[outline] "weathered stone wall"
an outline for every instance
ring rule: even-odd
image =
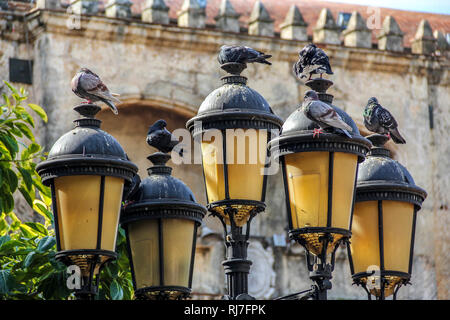
[[[98,117],[104,121],[102,127],[118,139],[132,160],[138,164],[141,177],[145,177],[148,161],[144,158],[152,151],[145,143],[146,128],[157,119],[165,117],[171,130],[183,126],[184,122],[195,114],[203,99],[220,84],[221,73],[216,57],[221,44],[244,44],[271,54],[272,66],[250,64],[243,74],[249,79],[248,85],[263,95],[277,114],[284,120],[298,106],[307,88],[292,75],[292,65],[297,59],[298,52],[306,42],[240,33],[229,33],[209,28],[195,29],[94,16],[81,16],[81,29],[73,30],[67,28],[68,15],[61,11],[38,11],[30,17],[28,36],[28,45],[22,34],[15,39],[11,33],[4,33],[0,38],[0,80],[8,78],[8,57],[30,58],[34,60],[33,86],[26,86],[32,101],[43,106],[49,115],[48,125],[39,124],[38,140],[48,148],[65,132],[71,129],[75,114],[71,108],[80,101],[70,90],[70,80],[80,67],[87,67],[98,73],[113,92],[120,93],[123,104],[119,106],[119,114],[116,118],[106,108]],[[405,52],[397,53],[367,48],[347,47],[329,44],[323,46],[330,58],[334,73],[329,79],[335,84],[328,92],[334,95],[334,104],[344,109],[361,127],[363,108],[369,98],[375,96],[395,115],[407,144],[400,146],[389,144],[397,160],[407,167],[418,185],[427,190],[428,197],[418,215],[412,285],[399,290],[398,299],[450,299],[448,277],[450,272],[448,203],[450,152],[448,145],[450,88],[448,59]],[[286,213],[281,172],[268,179],[267,210],[253,220],[249,258],[253,261],[249,292],[259,298],[271,298],[310,288],[303,249],[291,242],[286,247],[274,245],[273,235],[286,236]],[[221,227],[216,218],[207,217],[203,226],[196,255],[193,290],[200,297],[218,297],[225,292],[225,278],[221,264],[225,254]],[[352,285],[346,250],[339,248],[330,299],[362,299],[366,297],[363,290]],[[175,168],[174,174],[189,185],[200,203],[206,203],[200,165]],[[430,129],[428,105],[434,107],[434,128]]]

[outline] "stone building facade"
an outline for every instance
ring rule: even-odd
[[[429,14],[314,1],[296,0],[283,1],[195,0],[104,0],[73,0],[69,1],[39,0],[32,5],[16,1],[0,1],[0,80],[9,80],[9,58],[33,60],[32,84],[14,83],[25,87],[30,94],[30,100],[45,107],[49,117],[48,124],[39,123],[37,133],[39,142],[49,149],[59,136],[71,129],[75,113],[71,108],[81,101],[70,91],[70,80],[81,67],[87,67],[99,74],[111,90],[120,94],[119,116],[114,116],[106,107],[99,117],[103,122],[102,128],[117,138],[139,170],[140,177],[145,177],[148,164],[146,156],[153,151],[144,143],[148,126],[161,117],[167,120],[169,130],[184,128],[186,121],[193,116],[206,96],[220,85],[221,72],[216,56],[221,44],[244,44],[272,55],[272,66],[250,64],[244,72],[249,86],[261,93],[278,116],[285,120],[299,105],[307,88],[292,74],[292,65],[297,59],[299,50],[310,41],[319,44],[329,55],[334,75],[327,77],[335,83],[328,92],[334,95],[334,103],[354,118],[363,134],[367,134],[362,123],[362,111],[368,99],[374,96],[395,115],[407,145],[388,144],[395,158],[408,168],[418,185],[427,190],[428,196],[418,214],[412,284],[399,290],[398,299],[450,299],[450,242],[448,205],[450,184],[450,152],[448,140],[450,104],[449,47],[446,37],[450,31],[450,16]],[[281,172],[268,179],[267,210],[253,220],[249,259],[253,261],[249,282],[250,294],[261,299],[268,299],[309,288],[310,282],[302,247],[286,240],[286,212]],[[201,229],[196,254],[193,288],[195,298],[220,298],[225,292],[225,277],[221,263],[225,255],[221,225],[215,218],[207,217]],[[346,250],[339,248],[329,298],[334,299],[366,299],[363,289],[352,285]],[[201,165],[174,165],[173,175],[185,181],[193,191],[198,201],[206,204]],[[24,219],[33,219],[23,210]],[[345,29],[339,21],[347,21]]]

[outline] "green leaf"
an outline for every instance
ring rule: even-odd
[[[115,280],[113,280],[110,285],[110,295],[112,300],[122,300],[123,296],[123,290],[119,283]]]
[[[49,220],[49,221],[53,221],[53,216],[52,212],[48,210],[45,204],[40,200],[34,200],[33,203],[34,204],[33,209],[43,216],[45,218]]]
[[[0,249],[2,248],[3,244],[4,244],[12,239],[10,237],[9,235],[5,235],[5,236],[0,237]]]
[[[12,279],[10,270],[0,270],[0,294],[8,294],[11,289]]]
[[[43,235],[46,236],[48,235],[48,231],[41,223],[33,222],[26,222],[25,224],[34,230]]]
[[[3,82],[5,83],[14,94],[19,95],[19,92],[8,82],[4,80]]]
[[[31,264],[33,261],[33,257],[34,257],[36,253],[35,251],[31,251],[31,253],[30,251],[24,260],[23,263],[24,268],[28,268]]]
[[[0,140],[8,150],[11,155],[12,158],[14,158],[16,153],[18,152],[18,145],[16,140],[7,135],[0,134]]]
[[[40,252],[44,252],[52,248],[56,243],[56,241],[54,237],[52,236],[46,236],[40,240],[37,247],[37,251]]]
[[[22,186],[18,188],[20,189],[19,190],[31,208],[33,206],[33,202],[32,193],[31,196],[29,191],[30,190],[28,190]]]
[[[46,113],[43,108],[35,104],[28,104],[29,107],[41,117],[43,121],[47,123],[48,122],[48,118]]]
[[[20,122],[16,122],[15,125],[26,137],[32,141],[36,140],[35,139],[33,134],[29,127],[25,124]]]
[[[10,192],[13,193],[17,189],[18,183],[18,179],[16,173],[12,170],[8,168],[7,167],[5,171],[4,169],[5,177],[5,178],[8,184]]]
[[[32,238],[37,236],[36,232],[26,225],[25,224],[21,224],[19,227],[19,228],[23,234],[25,238],[31,239]]]
[[[33,142],[29,145],[28,150],[30,154],[33,154],[41,150],[41,146],[38,144]]]
[[[25,183],[25,185],[28,190],[31,190],[33,184],[33,180],[31,175],[29,171],[21,167],[17,167],[17,168],[21,174]]]

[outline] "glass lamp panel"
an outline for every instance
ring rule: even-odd
[[[223,154],[222,137],[216,136],[211,141],[207,141],[203,140],[201,143],[202,157],[202,162],[204,173],[208,202],[213,202],[225,199],[225,185],[223,171]]]
[[[267,130],[243,129],[227,130],[226,141],[226,145],[228,172],[229,193],[230,199],[240,199],[261,201],[262,197],[264,174],[264,168],[267,152]]]
[[[337,228],[346,229],[350,229],[350,220],[353,201],[357,162],[357,155],[348,153],[336,152],[334,154],[333,177],[332,210],[332,221],[331,226]]]
[[[402,272],[409,273],[409,267],[410,251],[413,219],[414,205],[411,203],[396,201],[388,201],[384,200],[382,203],[383,213],[383,232],[384,254],[384,260],[385,270],[399,271]]]
[[[292,227],[295,229],[309,227],[326,227],[327,221],[328,181],[328,174],[329,152],[304,152],[289,154],[285,156],[286,171],[289,195],[289,200],[291,209]]]
[[[100,192],[100,176],[86,175],[78,176],[67,176],[54,179],[60,237],[61,250],[92,249],[96,249],[97,241],[99,200]]]
[[[116,177],[106,176],[105,181],[104,201],[103,208],[102,233],[101,245],[101,249],[106,250],[115,251],[117,232],[120,214],[122,194],[123,192],[124,180]]]
[[[130,247],[133,261],[133,265],[137,289],[153,286],[160,286],[159,239],[158,220],[154,219],[152,220],[142,220],[128,224],[128,234]]]
[[[183,219],[163,219],[164,267],[164,286],[178,286],[189,287],[189,278],[193,244],[194,238],[194,221]]]
[[[352,235],[350,247],[354,270],[354,273],[369,272],[372,270],[380,268],[380,258],[378,218],[378,201],[364,201],[355,203],[352,224]]]

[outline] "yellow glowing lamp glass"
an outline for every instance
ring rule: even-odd
[[[288,187],[292,229],[312,228],[310,227],[349,229],[352,207],[357,164],[357,155],[348,153],[335,152],[333,156],[333,176],[329,178],[330,152],[302,152],[285,155],[285,163],[286,179]],[[317,239],[317,235],[303,235],[309,242],[309,248],[315,255],[321,252],[321,246]],[[330,178],[332,191],[331,206],[331,221],[328,220],[329,192]],[[330,251],[334,243],[343,236],[336,234],[333,243],[329,245]]]
[[[160,228],[160,221],[157,219],[150,219],[128,224],[128,234],[133,263],[136,285],[137,289],[149,287],[170,286],[176,286],[189,287],[189,278],[194,237],[195,222],[191,220],[175,219],[162,219]],[[163,243],[160,243],[160,232],[162,232],[162,239]],[[160,269],[162,264],[164,269],[162,274]]]
[[[209,203],[226,200],[233,199],[261,201],[263,195],[264,169],[267,153],[267,129],[227,129],[224,136],[220,130],[214,130],[212,134],[205,133],[201,143],[203,166],[208,202]],[[228,190],[225,177],[224,163],[226,163],[226,167],[228,186]],[[225,139],[225,147],[223,144]],[[224,156],[224,149],[226,153]]]
[[[67,176],[56,178],[54,180],[59,229],[59,233],[61,250],[78,250],[97,249],[115,251],[116,238],[117,232],[124,181],[122,178],[105,176],[104,191],[103,212],[101,234],[101,247],[97,248],[98,236],[101,177],[92,175],[80,175],[78,176]]]
[[[350,245],[354,274],[368,272],[372,270],[391,271],[409,274],[412,234],[413,230],[414,204],[406,202],[396,201],[382,200],[382,215],[380,220],[379,213],[378,201],[364,201],[356,203],[353,216],[352,229],[352,240]],[[392,294],[395,284],[403,279],[395,276],[388,276],[389,285],[385,290],[385,296]],[[377,287],[373,287],[371,293],[378,295]],[[380,230],[382,230],[382,237],[383,241],[380,245]],[[382,251],[383,257],[379,256]]]

